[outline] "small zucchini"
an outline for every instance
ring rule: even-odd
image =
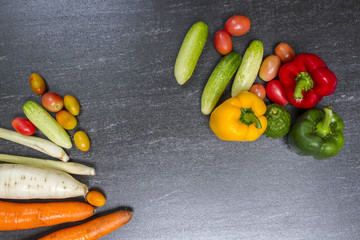
[[[213,71],[205,87],[202,95],[201,104],[201,110],[204,115],[210,114],[219,100],[226,87],[233,76],[241,64],[242,58],[240,54],[236,52],[232,51],[223,57]]]
[[[178,84],[183,85],[191,76],[194,70],[202,51],[207,39],[208,35],[208,27],[206,23],[199,21],[194,24],[187,33],[179,51],[175,64],[174,70],[174,74]]]
[[[256,78],[260,68],[262,62],[263,56],[263,46],[262,42],[258,40],[253,40],[250,44],[245,53],[241,64],[235,76],[232,88],[232,94],[231,92],[232,98],[238,94],[242,91],[248,91],[253,84]]]
[[[47,137],[53,142],[58,145],[64,148],[69,149],[72,147],[72,143],[68,134],[52,116],[42,107],[34,101],[27,101],[23,106],[23,110],[28,119]]]

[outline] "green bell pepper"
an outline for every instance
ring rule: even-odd
[[[344,124],[339,115],[334,112],[331,106],[327,107],[324,107],[324,113],[319,109],[314,108],[307,111],[300,117],[291,129],[288,137],[289,145],[297,154],[307,156],[312,156],[316,159],[325,159],[336,155],[341,149],[344,143],[344,137],[342,133],[344,129]]]

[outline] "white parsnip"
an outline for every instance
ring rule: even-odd
[[[59,170],[47,169],[19,164],[0,164],[0,198],[7,199],[60,199],[81,196],[85,196],[88,191],[88,189],[86,185],[78,181],[68,174]]]
[[[29,147],[44,153],[55,158],[57,158],[65,162],[69,161],[69,157],[63,149],[59,146],[52,142],[48,140],[33,136],[29,136],[23,135],[15,131],[9,130],[2,128],[0,128],[0,138],[1,138],[21,144]]]
[[[63,162],[51,160],[42,159],[26,157],[3,154],[0,154],[0,161],[11,163],[14,163],[28,165],[36,167],[48,168],[53,169],[60,170],[71,174],[82,175],[95,175],[95,169],[82,164],[71,162]]]

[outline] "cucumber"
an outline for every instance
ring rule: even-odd
[[[23,110],[27,118],[47,137],[53,142],[58,145],[64,148],[69,149],[72,147],[72,143],[68,134],[52,116],[40,105],[33,101],[27,101],[23,106]]]
[[[202,95],[201,104],[201,110],[204,115],[210,114],[219,100],[226,87],[233,76],[241,64],[242,58],[240,54],[236,52],[232,51],[223,57],[213,71],[205,87]]]
[[[179,51],[175,64],[174,70],[174,74],[178,84],[183,85],[191,76],[195,68],[202,51],[207,39],[208,35],[208,27],[206,23],[199,21],[194,24],[187,33]]]
[[[264,51],[262,42],[258,40],[253,40],[250,44],[245,53],[243,57],[243,60],[235,76],[232,88],[232,94],[231,92],[232,98],[238,94],[242,91],[248,91],[253,84],[258,74],[263,57],[263,53]]]

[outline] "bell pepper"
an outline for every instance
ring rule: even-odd
[[[318,56],[314,54],[303,53],[296,56],[293,61],[286,63],[280,68],[279,75],[279,80],[285,92],[287,100],[294,106],[300,108],[313,108],[323,97],[334,93],[337,85],[337,78],[333,72],[327,68],[327,66],[323,60]]]
[[[232,141],[254,141],[262,135],[266,129],[267,125],[267,120],[265,116],[266,108],[264,101],[251,92],[244,91],[233,97],[227,100],[216,108],[212,113],[210,117],[210,127],[217,137],[223,140]]]
[[[344,129],[344,124],[339,115],[334,112],[331,106],[327,107],[324,107],[324,112],[316,108],[309,110],[302,115],[292,127],[288,136],[289,145],[297,154],[307,156],[312,156],[317,159],[325,159],[336,155],[341,149],[344,143],[344,137],[342,133]]]

